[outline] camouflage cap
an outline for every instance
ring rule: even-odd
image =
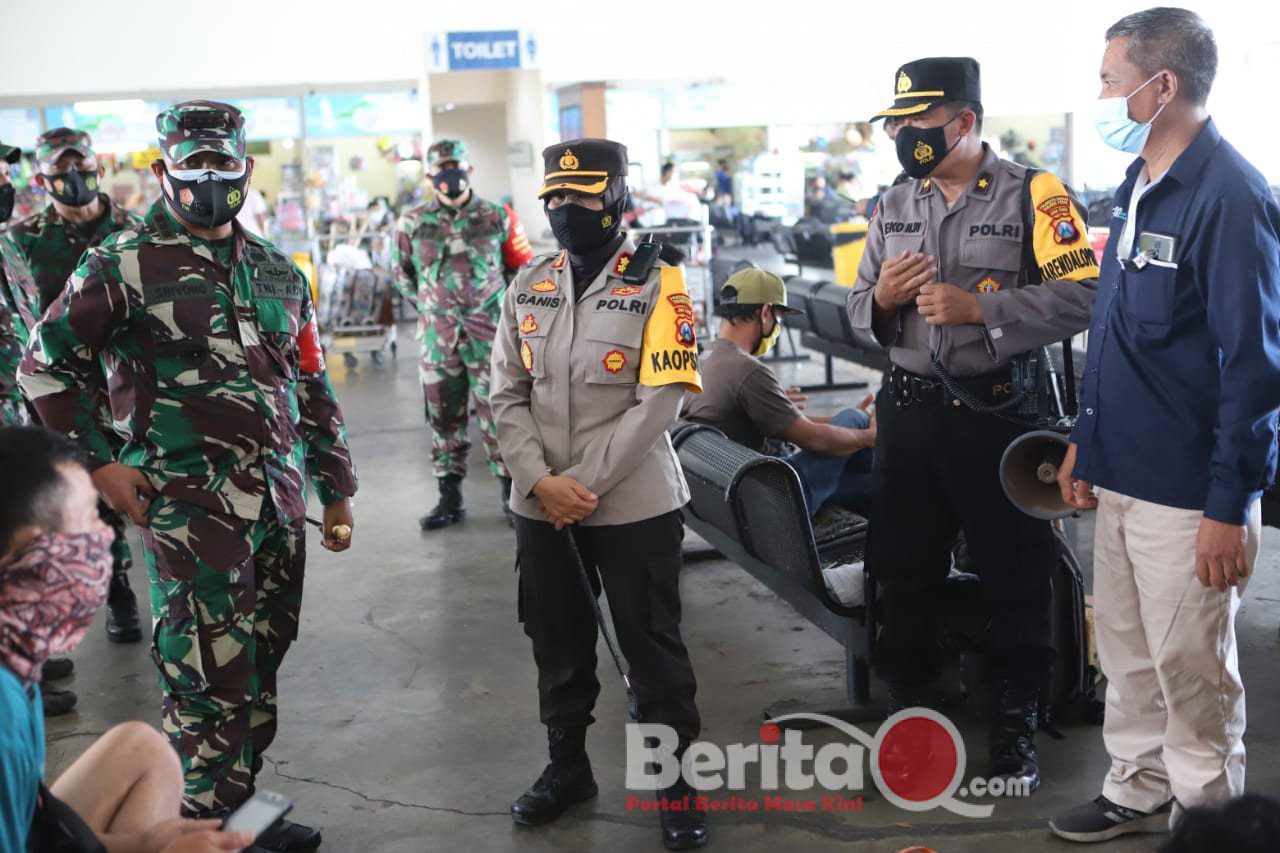
[[[452,160],[460,162],[467,161],[468,153],[465,143],[459,140],[451,139],[442,139],[430,146],[428,153],[429,167],[436,167],[439,163]]]
[[[60,127],[46,131],[37,138],[36,157],[37,163],[42,166],[53,166],[64,152],[73,151],[86,158],[95,156],[90,135],[80,130],[64,127]]]
[[[159,145],[165,157],[176,164],[198,152],[211,151],[239,160],[246,159],[246,145],[243,116],[237,108],[226,103],[204,100],[194,100],[176,104],[158,114],[156,120]]]

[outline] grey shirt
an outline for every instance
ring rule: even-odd
[[[1026,167],[1004,160],[984,144],[984,158],[971,186],[950,209],[931,180],[911,180],[887,190],[869,228],[866,247],[848,303],[852,327],[888,349],[891,362],[914,374],[933,375],[931,353],[937,348],[942,364],[956,377],[969,377],[997,370],[1019,353],[1068,338],[1087,329],[1097,284],[1098,270],[1084,223],[1059,179],[1047,171],[1033,176],[1030,204],[1034,214],[1033,247],[1043,284],[1023,286],[1023,202]],[[912,303],[899,309],[887,322],[875,321],[873,293],[883,262],[906,251],[934,255],[938,269],[935,279],[978,294],[985,323],[944,327],[929,327]]]
[[[678,415],[686,388],[700,388],[692,309],[680,268],[657,263],[641,285],[621,280],[636,246],[628,238],[575,304],[572,271],[564,253],[540,257],[520,271],[506,292],[493,352],[491,401],[503,459],[513,478],[511,509],[525,518],[546,520],[532,489],[550,470],[581,482],[600,498],[596,511],[581,523],[588,526],[615,525],[644,520],[676,509],[688,502],[688,489],[667,431]]]
[[[767,439],[776,438],[801,416],[801,412],[790,399],[772,371],[757,358],[745,352],[730,340],[717,339],[704,349],[700,364],[703,381],[703,393],[686,395],[682,416],[689,420],[717,427],[732,440],[759,452],[767,452]]]

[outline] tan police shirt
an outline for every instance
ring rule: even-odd
[[[910,180],[886,192],[868,231],[867,244],[849,300],[849,313],[854,330],[866,333],[887,349],[892,362],[910,373],[934,376],[930,354],[938,348],[942,365],[956,377],[970,377],[999,369],[1020,353],[1065,339],[1087,329],[1099,273],[1086,228],[1060,180],[1049,171],[1034,175],[1029,189],[1034,217],[1033,245],[1043,284],[1023,287],[1023,202],[1026,167],[1001,158],[984,143],[984,158],[971,186],[950,209],[932,180]],[[873,293],[883,262],[908,250],[936,257],[936,282],[951,284],[978,295],[985,323],[929,327],[911,302],[885,323],[875,321]]]
[[[493,352],[491,397],[501,453],[513,479],[511,508],[524,518],[547,520],[531,489],[550,470],[581,482],[600,498],[596,511],[581,523],[590,526],[625,524],[651,518],[684,506],[689,492],[667,431],[678,415],[685,390],[700,390],[693,308],[680,268],[658,262],[640,285],[621,280],[636,248],[628,237],[575,305],[573,275],[566,253],[540,257],[521,270],[506,292]]]

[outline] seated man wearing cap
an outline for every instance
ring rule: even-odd
[[[780,316],[800,310],[787,307],[785,287],[780,277],[761,269],[745,269],[733,275],[722,288],[717,313],[723,318],[717,338],[702,353],[703,390],[700,395],[686,394],[682,417],[717,427],[733,440],[760,452],[768,452],[772,440],[791,442],[801,451],[783,458],[799,473],[811,515],[829,501],[866,515],[876,431],[874,416],[868,413],[870,396],[857,408],[844,409],[832,418],[803,415],[795,397],[784,390],[769,367],[760,361],[781,333]]]

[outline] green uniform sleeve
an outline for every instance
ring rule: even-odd
[[[96,249],[90,251],[68,281],[67,288],[33,329],[18,374],[21,389],[31,401],[44,425],[78,440],[91,456],[91,467],[95,468],[115,459],[110,444],[96,422],[94,411],[101,382],[98,356],[106,347],[116,329],[123,327],[128,321],[128,295],[116,272],[114,259]]]
[[[418,292],[418,277],[413,262],[412,231],[412,222],[405,217],[401,217],[397,223],[391,248],[393,283],[396,288],[415,310],[422,314],[423,308],[420,302]]]
[[[320,502],[326,506],[357,493],[357,481],[348,445],[344,421],[337,397],[324,369],[316,327],[314,307],[308,289],[304,294],[302,309],[302,330],[299,342],[302,369],[295,387],[299,413],[299,425],[307,447],[307,468]]]

